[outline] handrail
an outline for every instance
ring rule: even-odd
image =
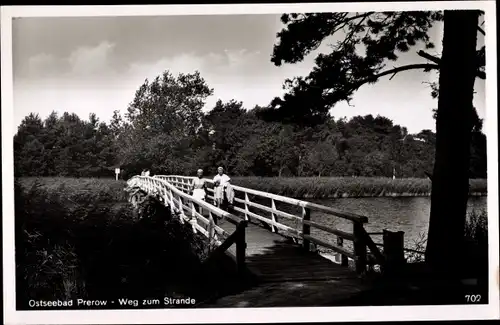
[[[239,186],[232,184],[232,188],[236,191],[239,191],[254,195],[276,200],[277,201],[304,208],[310,208],[314,210],[325,212],[348,220],[356,222],[367,223],[369,219],[365,216],[344,212],[325,206],[301,200],[270,193],[260,191]],[[166,178],[171,178],[173,177],[182,179],[186,179],[192,181],[195,177],[172,175],[156,175],[152,177],[161,179]],[[213,185],[213,180],[205,178],[203,180]],[[182,183],[188,185],[190,184]]]
[[[332,250],[341,255],[342,264],[346,264],[347,256],[354,260],[358,271],[363,272],[367,263],[367,248],[371,251],[376,261],[380,264],[384,263],[384,258],[380,251],[364,228],[363,224],[368,222],[368,217],[339,211],[329,207],[305,201],[251,189],[231,184],[235,192],[240,192],[244,193],[244,199],[235,197],[233,201],[243,204],[244,208],[233,206],[234,210],[244,215],[245,220],[256,219],[270,226],[271,231],[279,233],[288,237],[301,239],[303,247],[308,250],[315,250],[318,245]],[[311,211],[318,211],[353,222],[353,232],[350,233],[329,227],[310,220]],[[194,177],[190,177],[175,175],[156,175],[154,178],[163,180],[186,192],[190,191]],[[311,232],[311,228],[318,229],[337,236],[337,243],[334,244],[315,237]],[[276,202],[284,203],[292,206],[301,208],[302,212],[300,216],[281,211],[276,208]],[[263,205],[250,201],[249,195],[270,199],[271,207]],[[300,225],[298,229],[276,221],[279,217],[299,221]],[[354,252],[350,252],[343,245],[343,239],[352,241]],[[271,214],[271,218],[250,211],[249,206]],[[207,183],[214,184],[213,180],[204,178]],[[208,188],[209,192],[213,193],[214,189]]]
[[[245,235],[246,221],[232,214],[210,204],[202,200],[197,199],[183,192],[167,181],[157,178],[146,176],[134,176],[126,182],[129,188],[138,187],[143,189],[147,194],[160,195],[170,207],[172,213],[178,212],[182,224],[185,219],[192,223],[193,232],[201,232],[209,241],[209,248],[213,241],[217,247],[219,247],[211,254],[225,252],[231,245],[236,244],[236,256],[231,256],[236,259],[236,262],[239,272],[242,272],[245,264],[245,250],[246,246],[245,239]],[[226,231],[215,224],[213,219],[213,215],[223,218],[236,224],[236,229],[232,234],[228,234]],[[209,213],[209,219],[205,218],[200,212],[196,211],[194,204],[201,208],[206,209]],[[196,223],[199,219],[207,225],[207,230]],[[191,214],[191,220],[184,215],[184,210],[190,210]],[[223,242],[218,240],[215,234],[226,236]],[[186,206],[181,198],[191,203],[190,207]],[[175,203],[174,195],[178,197]]]
[[[144,179],[148,179],[161,182],[162,185],[164,185],[173,191],[173,192],[187,200],[192,201],[205,209],[209,210],[213,213],[222,218],[226,218],[232,220],[238,224],[242,219],[233,215],[228,212],[221,209],[202,200],[197,199],[192,196],[185,193],[181,191],[177,188],[168,182],[161,179],[155,179],[155,177],[145,176],[134,176],[134,178]]]

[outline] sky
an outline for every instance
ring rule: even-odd
[[[116,109],[123,113],[146,78],[150,80],[168,70],[174,73],[191,73],[198,70],[215,93],[208,99],[204,110],[210,110],[218,99],[243,101],[244,107],[250,109],[257,105],[266,106],[274,97],[283,95],[282,85],[286,78],[307,75],[313,67],[316,54],[328,51],[328,42],[324,42],[320,48],[306,57],[302,62],[275,67],[270,60],[277,33],[283,28],[279,14],[259,15],[153,16],[145,17],[44,17],[16,18],[13,22],[14,121],[17,127],[24,117],[33,112],[44,118],[52,112],[74,112],[86,120],[91,112],[107,123]],[[386,116],[414,133],[427,129],[436,130],[431,109],[437,108],[437,101],[431,98],[428,82],[437,80],[436,74],[413,70],[398,74],[389,81],[389,76],[372,85],[365,85],[356,92],[351,103],[337,103],[330,112],[336,118],[370,114]],[[474,102],[482,119],[485,115],[484,80],[476,79]],[[415,54],[419,48],[414,48],[388,67],[427,62]],[[442,25],[436,25],[431,31],[430,35],[437,47],[429,53],[439,55],[442,36]]]

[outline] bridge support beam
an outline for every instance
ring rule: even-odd
[[[345,255],[341,253],[338,253],[340,260],[341,261],[339,261],[342,266],[348,266],[348,257]],[[339,236],[337,236],[337,246],[339,247],[343,247],[343,238]]]
[[[309,237],[310,233],[310,225],[309,223],[303,221],[310,221],[310,209],[306,208],[302,208],[302,228],[303,244],[303,248],[309,252],[311,243],[308,239],[304,239],[304,235]]]
[[[383,242],[385,261],[383,272],[388,275],[396,275],[400,273],[406,262],[404,251],[404,231],[399,231],[395,232],[383,229]]]
[[[363,274],[366,272],[367,258],[367,248],[366,243],[364,239],[364,230],[362,222],[354,222],[353,227],[354,241],[353,241],[355,260],[355,269],[358,274]]]
[[[237,228],[238,234],[236,241],[236,256],[237,268],[237,272],[241,275],[245,272],[246,266],[246,245],[247,247],[245,233],[246,233],[245,229],[247,225],[246,221],[243,221],[238,224]]]

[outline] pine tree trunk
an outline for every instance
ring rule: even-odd
[[[444,22],[443,50],[440,69],[438,109],[436,123],[436,144],[435,161],[432,179],[431,207],[426,259],[433,270],[451,276],[459,272],[461,260],[461,250],[463,243],[468,196],[470,144],[471,139],[471,112],[476,71],[475,63],[478,19],[478,11],[444,11]]]

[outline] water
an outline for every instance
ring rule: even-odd
[[[376,198],[357,198],[323,199],[310,200],[308,201],[332,207],[339,210],[367,216],[369,221],[364,228],[369,232],[382,232],[383,229],[394,231],[405,231],[405,245],[408,249],[414,247],[416,241],[420,241],[419,236],[427,234],[429,222],[430,204],[430,197],[380,198]],[[319,213],[314,212],[310,215],[312,220],[338,229],[352,232],[352,223],[342,219]],[[468,211],[480,211],[487,210],[487,197],[470,197],[468,201]],[[382,242],[382,236],[371,236],[375,242]],[[320,231],[312,231],[320,237],[325,237]]]
[[[430,197],[375,197],[373,198],[349,198],[327,199],[306,199],[306,201],[334,208],[336,210],[366,216],[369,222],[363,226],[370,233],[381,233],[385,229],[392,231],[404,231],[405,247],[421,251],[425,250],[425,240],[428,231],[430,210]],[[311,208],[311,220],[317,223],[349,233],[353,233],[353,225],[351,221],[315,210]],[[481,197],[468,197],[468,212],[475,211],[487,211],[487,196]],[[311,227],[311,235],[316,238],[335,245],[337,241],[337,236],[319,229]],[[302,208],[275,201],[277,209],[296,216],[301,216]],[[278,222],[294,229],[302,230],[302,225],[299,219],[291,220],[277,216]],[[250,201],[269,207],[271,206],[271,199],[249,195]],[[264,217],[269,218],[271,214],[254,207],[249,207],[250,211]],[[370,235],[376,243],[382,243],[382,235]],[[344,240],[344,245],[349,250],[353,249],[351,240]],[[237,192],[235,196],[243,200],[243,193]],[[234,205],[244,209],[241,202]],[[330,250],[321,247],[321,251],[330,252]]]

